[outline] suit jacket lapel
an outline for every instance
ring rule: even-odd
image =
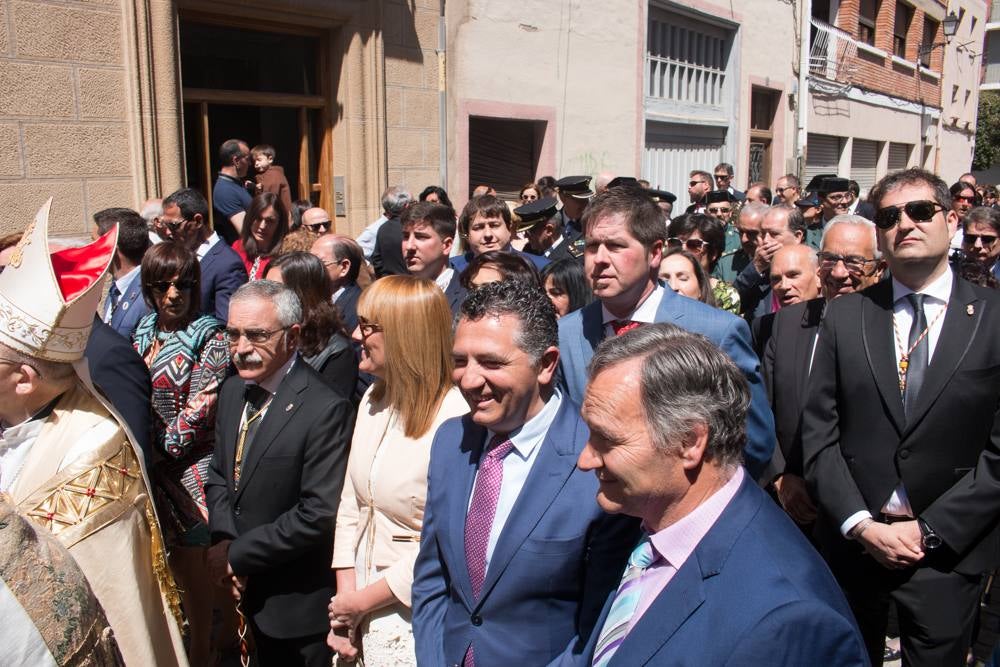
[[[448,541],[446,548],[450,551],[453,567],[449,568],[453,579],[465,599],[467,607],[472,610],[474,602],[465,554],[464,539],[466,518],[479,460],[483,450],[487,433],[486,429],[474,424],[467,415],[463,420],[463,438],[454,470],[448,473],[454,475],[453,483],[448,485],[448,501],[449,525],[442,537]]]
[[[905,422],[896,361],[892,311],[893,306],[891,281],[886,280],[871,288],[866,298],[862,299],[861,327],[864,350],[876,384],[885,404],[888,408],[890,417],[899,433],[902,433]]]
[[[664,288],[663,292],[663,296],[657,310],[656,322],[669,322],[683,319],[684,312],[682,308],[676,306],[681,304],[675,304],[674,300],[685,298],[676,294],[672,289]]]
[[[586,358],[583,365],[586,366],[595,349],[604,338],[603,310],[600,300],[596,300],[582,310],[582,327],[584,337],[589,344],[589,353]]]
[[[956,275],[942,326],[941,333],[937,342],[914,408],[906,424],[904,437],[913,430],[932,405],[961,363],[969,349],[977,332],[985,306],[976,296],[971,287]]]
[[[807,302],[799,324],[800,329],[795,338],[795,349],[794,354],[797,385],[797,394],[804,402],[815,342],[826,301],[821,298]]]
[[[526,538],[534,528],[575,469],[576,456],[572,446],[576,438],[574,426],[575,414],[570,408],[573,404],[564,396],[559,410],[543,441],[538,445],[540,449],[496,544],[484,581],[479,604],[484,600]]]
[[[292,369],[282,381],[270,404],[258,430],[246,453],[239,488],[236,494],[237,500],[249,485],[251,479],[263,455],[270,447],[276,438],[296,414],[300,405],[299,394],[308,388],[307,364],[301,359],[297,359]]]

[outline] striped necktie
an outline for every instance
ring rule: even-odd
[[[642,591],[640,580],[644,572],[658,557],[652,546],[648,536],[644,536],[631,554],[626,568],[597,642],[592,661],[592,667],[606,667],[627,635],[631,620],[640,602]]]

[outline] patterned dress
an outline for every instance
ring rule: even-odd
[[[163,332],[157,328],[157,313],[153,312],[142,319],[133,335],[133,345],[146,362],[151,374],[154,439],[154,461],[152,473],[155,497],[168,543],[189,546],[208,545],[207,510],[204,488],[208,467],[214,448],[214,425],[218,392],[230,369],[229,347],[223,331],[224,325],[212,316],[204,315],[193,321],[183,331]]]
[[[713,278],[714,283],[711,287],[716,306],[721,309],[739,316],[740,304],[740,298],[739,294],[734,286],[724,281]]]

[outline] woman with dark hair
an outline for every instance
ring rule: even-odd
[[[542,269],[540,278],[547,295],[554,307],[558,317],[562,317],[583,307],[593,301],[593,294],[591,288],[586,279],[583,266],[577,261],[573,259],[562,259],[553,262]]]
[[[541,198],[541,189],[534,182],[523,185],[519,193],[519,200],[522,205],[535,201]]]
[[[204,559],[210,540],[204,483],[214,448],[214,422],[219,388],[230,372],[230,354],[223,323],[208,315],[200,315],[200,269],[197,256],[180,244],[165,242],[150,247],[141,263],[142,294],[152,312],[140,320],[132,337],[133,346],[149,367],[152,383],[152,404],[154,454],[150,475],[173,571],[182,591],[183,605],[190,623],[190,643],[189,656],[191,664],[209,664],[214,584],[210,581]]]
[[[667,251],[671,248],[683,248],[697,258],[705,274],[711,276],[725,250],[725,230],[722,222],[708,215],[695,213],[681,215],[671,220],[668,228]],[[735,314],[739,314],[740,301],[738,292],[733,286],[715,277],[710,277],[709,285],[717,307]]]
[[[424,202],[438,203],[446,206],[454,210],[454,207],[445,190],[439,186],[432,185],[425,188],[419,195],[419,201]]]
[[[302,306],[303,319],[299,336],[299,351],[306,362],[322,375],[327,384],[339,394],[349,400],[353,399],[358,373],[358,361],[337,310],[332,301],[332,290],[329,278],[322,261],[308,252],[293,252],[276,257],[267,269],[267,279],[283,283],[297,294]]]
[[[288,214],[280,198],[273,193],[265,192],[254,197],[246,213],[239,240],[233,245],[233,249],[243,261],[250,281],[261,279],[264,275],[272,253],[279,245],[288,231]]]
[[[507,280],[519,280],[535,287],[541,287],[541,282],[538,271],[521,253],[511,253],[498,250],[490,250],[474,257],[460,275],[460,284],[467,290],[471,290],[485,283]]]
[[[301,217],[303,212],[314,206],[310,200],[306,199],[300,199],[292,202],[290,214],[291,222],[289,229],[289,233],[298,230],[301,226]]]
[[[693,254],[684,249],[675,247],[667,250],[664,254],[660,265],[659,276],[674,292],[713,306],[716,305],[707,275],[699,259]]]

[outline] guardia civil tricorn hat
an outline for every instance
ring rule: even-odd
[[[75,362],[83,357],[102,289],[103,280],[114,258],[118,232],[117,226],[90,244],[50,253],[48,243],[48,217],[51,197],[42,207],[19,241],[9,263],[0,274],[0,342],[29,356],[56,362]]]

